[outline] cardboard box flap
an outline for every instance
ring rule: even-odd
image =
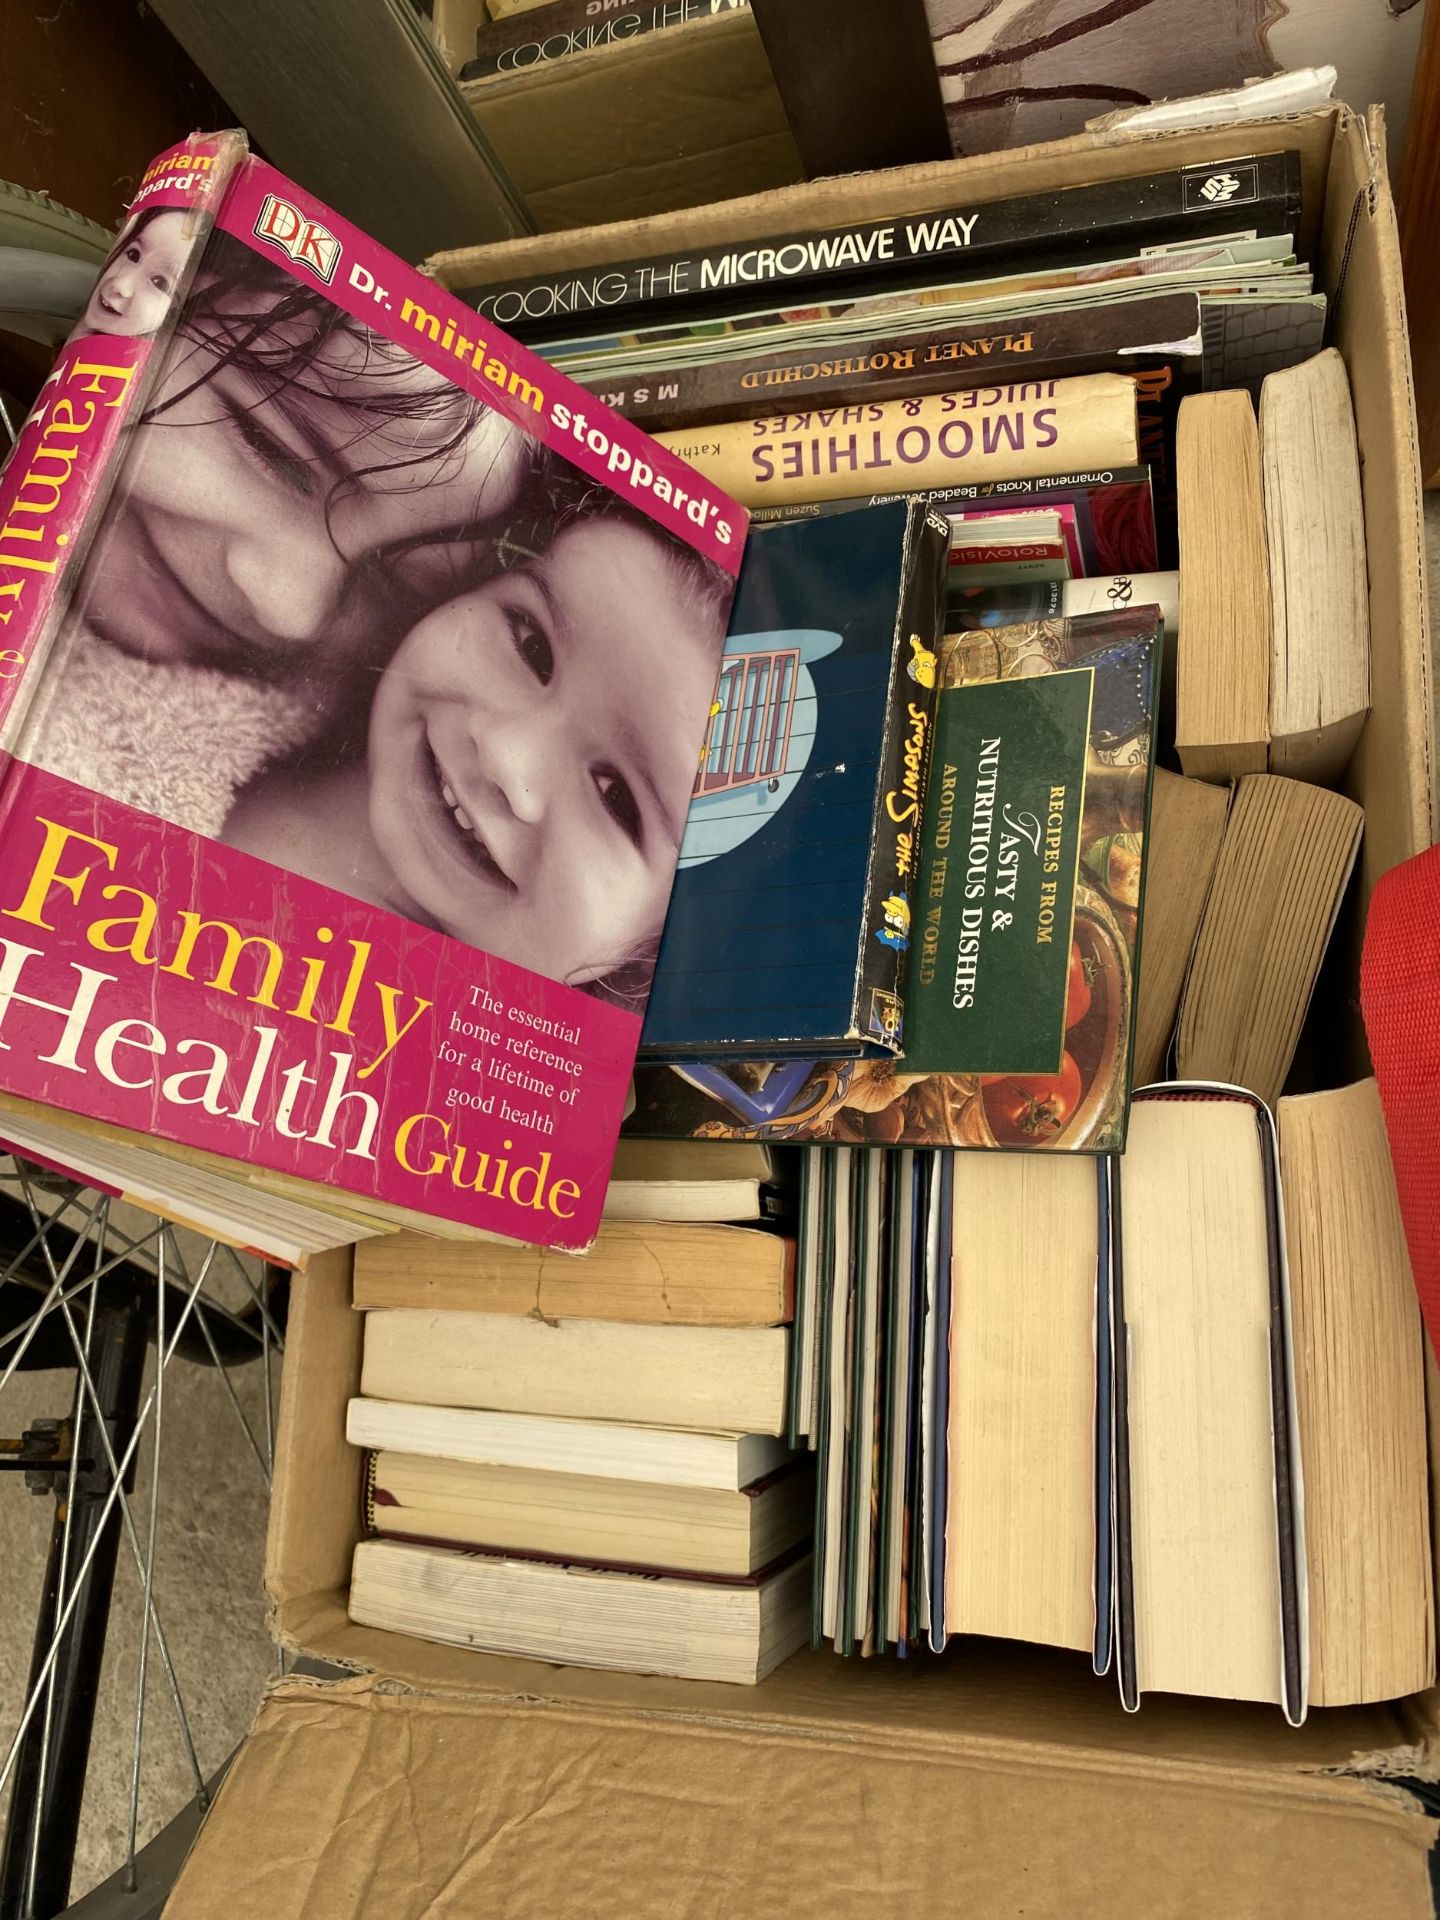
[[[426,261],[426,270],[453,291],[519,280],[559,268],[574,268],[927,211],[955,205],[980,205],[1021,194],[1233,158],[1242,153],[1295,148],[1301,155],[1304,200],[1311,217],[1298,239],[1301,258],[1315,258],[1314,211],[1322,202],[1336,129],[1355,120],[1346,108],[1334,106],[1246,125],[1122,136],[1091,132],[1011,150],[856,175],[830,177],[706,205],[507,242],[439,252]]]
[[[340,1920],[364,1913],[400,1920],[493,1913],[649,1920],[680,1913],[825,1915],[830,1920],[894,1920],[933,1908],[982,1914],[1023,1911],[1034,1920],[1205,1910],[1236,1920],[1275,1912],[1275,1889],[1286,1888],[1285,1910],[1318,1920],[1363,1914],[1417,1920],[1430,1914],[1426,1853],[1436,1826],[1395,1791],[1322,1775],[1237,1777],[1222,1769],[1149,1769],[1141,1821],[1121,1768],[1083,1753],[935,1745],[909,1726],[870,1733],[736,1729],[722,1721],[577,1714],[551,1702],[410,1700],[376,1683],[323,1687],[287,1682],[268,1697],[166,1908],[171,1920],[210,1920],[222,1897],[227,1920]],[[282,1808],[304,1808],[303,1820],[278,1817]]]
[[[1358,137],[1334,143],[1318,269],[1331,296],[1330,339],[1346,360],[1355,412],[1370,556],[1371,709],[1345,784],[1367,809],[1361,856],[1364,895],[1367,899],[1378,875],[1440,837],[1440,797],[1436,789],[1433,692],[1423,536],[1423,504],[1398,236],[1385,156],[1383,112],[1373,108],[1368,123],[1353,122]],[[1410,780],[1394,778],[1397,767],[1410,770]],[[1377,545],[1387,564],[1376,565]]]

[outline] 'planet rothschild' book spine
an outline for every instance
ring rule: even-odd
[[[614,262],[502,284],[463,288],[459,296],[520,337],[556,338],[573,322],[572,331],[586,331],[590,315],[644,314],[646,325],[685,311],[721,311],[760,290],[800,283],[814,303],[856,283],[897,288],[920,283],[939,266],[959,265],[976,277],[1000,261],[1023,255],[1031,265],[1092,255],[1101,236],[1127,254],[1158,242],[1240,231],[1266,236],[1295,231],[1300,209],[1300,158],[1292,152],[1139,176],[844,227],[771,236],[708,249]]]
[[[176,1161],[202,1154],[234,1181],[314,1196],[344,1221],[441,1220],[536,1244],[586,1247],[596,1232],[674,869],[673,824],[689,802],[748,517],[690,468],[247,151],[243,134],[193,135],[147,169],[116,242],[0,477],[0,1109],[54,1114],[63,1129],[142,1138]],[[552,780],[551,807],[516,811],[505,798]],[[464,675],[450,678],[457,621],[469,636]]]
[[[713,482],[750,507],[869,496],[889,486],[915,491],[1073,470],[1133,465],[1138,457],[1136,381],[1125,374],[1095,374],[1072,379],[975,388],[927,396],[681,429],[655,437]]]
[[[477,31],[475,56],[460,70],[461,82],[472,82],[544,66],[599,47],[617,45],[633,38],[698,21],[748,10],[750,0],[557,0],[552,4],[527,14],[481,26]]]
[[[1194,360],[1198,376],[1201,322],[1199,297],[1193,293],[1175,293],[1052,312],[1018,313],[998,324],[993,320],[907,330],[818,356],[790,351],[726,355],[709,363],[615,376],[598,373],[579,378],[601,400],[648,431],[660,432],[771,413],[778,401],[794,412],[805,406],[847,407],[897,394],[911,397],[1007,381],[1061,378],[1108,370],[1120,364],[1149,367],[1152,358]],[[1181,353],[1176,344],[1191,342],[1194,348]]]
[[[885,741],[882,748],[866,913],[861,935],[863,949],[858,975],[857,1009],[869,1023],[873,1009],[888,1008],[892,1016],[887,1038],[903,1042],[905,994],[934,701],[935,653],[943,634],[945,582],[949,545],[949,521],[916,503],[912,509],[906,569],[893,658]]]

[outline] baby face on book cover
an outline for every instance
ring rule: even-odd
[[[109,512],[76,590],[24,756],[91,787],[547,976],[638,1011],[647,992],[696,765],[694,720],[712,688],[731,584],[714,564],[413,357],[226,235],[216,233],[130,446]],[[58,711],[99,682],[180,722],[138,756],[124,729],[86,726],[80,748],[54,724]],[[124,285],[96,295],[118,308],[143,264],[128,261]],[[221,752],[207,738],[213,724],[227,735]]]
[[[691,471],[223,135],[198,137],[157,160],[29,419],[0,492],[0,719],[5,720],[7,830],[0,838],[0,1094],[417,1213],[575,1249],[594,1238],[715,683],[746,516]]]

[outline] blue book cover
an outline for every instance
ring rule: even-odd
[[[922,502],[908,501],[760,529],[749,540],[660,949],[641,1045],[651,1059],[726,1056],[888,1057],[902,1046],[904,974],[948,544],[945,529]]]

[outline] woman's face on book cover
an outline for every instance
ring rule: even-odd
[[[413,623],[416,608],[455,590],[476,527],[509,506],[519,483],[525,443],[500,416],[482,411],[464,436],[463,400],[414,359],[345,328],[333,330],[299,373],[266,375],[267,356],[280,366],[292,337],[317,325],[314,312],[256,334],[242,355],[231,352],[234,332],[178,336],[158,391],[131,441],[109,518],[92,552],[75,608],[92,631],[125,651],[147,658],[264,674],[315,648],[334,660],[362,661]]]
[[[436,609],[412,630],[381,679],[372,710],[369,751],[371,829],[382,854],[423,918],[490,952],[577,986],[604,975],[660,933],[697,764],[693,722],[714,684],[714,652],[695,631],[694,600],[663,539],[635,525],[602,518],[571,523],[535,563],[510,571]]]

